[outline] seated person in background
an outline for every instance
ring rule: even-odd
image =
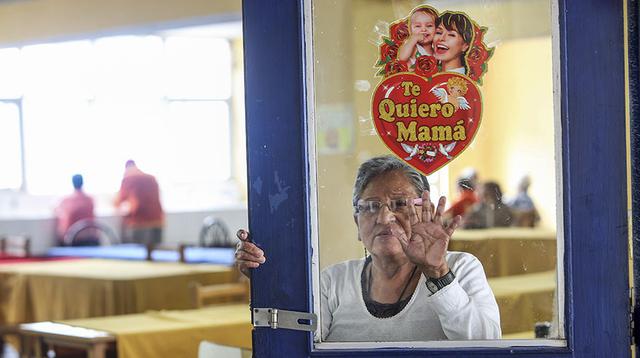
[[[461,252],[448,252],[447,247],[451,236],[462,220],[458,215],[448,225],[443,223],[445,198],[441,197],[436,207],[430,203],[428,179],[394,156],[383,156],[370,159],[361,165],[357,174],[353,195],[353,218],[358,229],[358,238],[370,254],[366,257],[333,265],[323,270],[320,277],[321,329],[322,339],[326,341],[410,341],[484,339],[496,339],[501,337],[499,310],[481,264],[473,255]],[[248,231],[238,230],[240,242],[236,251],[237,266],[245,275],[266,261],[263,251],[250,242]]]
[[[94,203],[92,197],[88,196],[83,190],[83,175],[77,174],[72,176],[72,183],[75,191],[70,195],[64,198],[56,208],[55,213],[57,221],[57,240],[59,245],[66,245],[63,241],[65,235],[70,227],[75,223],[81,220],[88,219],[94,219]],[[89,246],[98,245],[99,241],[94,230],[84,230],[78,233],[78,237],[74,240],[73,245],[80,246]]]
[[[128,209],[123,218],[123,242],[133,242],[148,245],[157,244],[162,241],[162,232],[164,221],[164,214],[160,201],[159,186],[154,176],[144,173],[138,168],[133,160],[128,160],[125,165],[125,172],[121,184],[120,190],[116,197],[115,204],[118,207],[128,204]]]
[[[518,194],[508,203],[514,215],[514,226],[525,227],[535,227],[539,221],[540,217],[531,198],[528,194],[528,189],[530,185],[530,180],[529,176],[524,176],[520,181],[518,185]]]
[[[460,177],[457,181],[458,196],[449,208],[445,211],[444,216],[447,221],[458,215],[464,218],[467,213],[479,200],[475,192],[475,183],[469,178]]]
[[[502,192],[499,185],[495,182],[487,182],[481,185],[480,194],[480,202],[476,203],[463,221],[463,227],[466,229],[473,229],[497,227],[507,227],[512,225],[513,219],[513,215],[507,205],[502,202]]]

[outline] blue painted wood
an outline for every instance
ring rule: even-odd
[[[259,328],[254,331],[254,352],[257,357],[352,356],[363,357],[397,356],[408,357],[434,356],[443,357],[491,357],[523,354],[529,357],[624,357],[630,355],[628,336],[628,282],[626,196],[623,17],[622,3],[595,0],[569,1],[560,1],[561,52],[563,196],[565,231],[566,322],[570,349],[536,347],[503,349],[410,350],[390,349],[371,351],[313,352],[309,333]],[[308,174],[306,158],[305,129],[302,10],[298,0],[245,1],[243,7],[245,50],[250,229],[256,233],[252,239],[266,250],[267,263],[253,273],[252,306],[311,311],[309,224],[307,206]]]
[[[623,2],[581,1],[565,1],[564,21],[561,25],[562,85],[563,172],[565,233],[565,265],[568,305],[567,319],[571,346],[577,357],[624,357],[629,355],[628,251],[625,132],[624,49]]]
[[[640,304],[640,294],[637,288],[640,287],[640,155],[639,151],[640,147],[640,84],[637,82],[640,77],[640,31],[639,27],[640,7],[637,0],[627,0],[628,44],[628,64],[629,78],[632,79],[629,84],[630,116],[631,175],[632,195],[632,226],[633,230],[632,234],[633,250],[633,270],[635,293],[635,304],[633,316],[635,323],[633,335],[636,342],[640,341]],[[636,357],[640,353],[637,343],[635,351]]]
[[[243,20],[245,64],[245,82],[249,201],[249,227],[252,239],[265,250],[267,262],[252,273],[252,307],[270,307],[298,311],[312,312],[310,287],[310,249],[308,229],[307,189],[308,177],[304,119],[305,119],[303,61],[304,48],[302,35],[301,4],[294,0],[247,1],[243,2]],[[302,357],[307,355],[312,334],[282,329],[259,328],[254,331],[254,352],[257,357]]]

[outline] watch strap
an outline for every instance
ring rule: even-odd
[[[449,272],[443,276],[439,278],[435,278],[427,277],[426,282],[425,282],[428,289],[433,293],[437,292],[451,283],[456,277],[450,269]]]

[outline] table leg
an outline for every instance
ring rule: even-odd
[[[32,338],[25,335],[20,335],[20,357],[23,358],[30,358],[32,355]]]
[[[35,353],[35,357],[38,358],[44,358],[44,356],[42,350],[43,343],[39,337],[33,337],[32,346],[34,346]]]
[[[105,358],[106,356],[107,343],[95,343],[89,348],[87,352],[88,354],[88,358]]]

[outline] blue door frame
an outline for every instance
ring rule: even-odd
[[[640,15],[640,7],[637,0],[629,0],[627,9],[628,17],[628,34],[629,54],[628,65],[629,79],[636,79],[629,82],[630,112],[630,145],[632,149],[630,152],[632,200],[632,221],[633,233],[632,237],[633,255],[633,287],[640,287],[640,153],[637,151],[640,146],[640,84],[637,79],[640,79],[640,29],[638,28]],[[640,322],[640,294],[636,288],[634,295],[634,299],[635,303],[633,311],[633,316],[635,322]],[[637,343],[640,337],[640,325],[637,323],[634,326],[633,337]],[[640,352],[636,343],[636,357]]]
[[[628,243],[625,132],[625,106],[623,2],[596,0],[562,1],[559,5],[561,77],[562,176],[564,229],[565,317],[568,348],[531,347],[464,349],[388,349],[372,351],[313,351],[312,333],[284,329],[256,328],[253,333],[253,349],[256,357],[353,356],[364,357],[396,356],[481,357],[524,355],[531,357],[629,357]],[[305,51],[302,0],[245,0],[243,6],[249,199],[249,227],[254,241],[266,252],[267,262],[252,273],[252,307],[269,307],[297,311],[312,311],[309,191],[309,171],[307,147]]]

